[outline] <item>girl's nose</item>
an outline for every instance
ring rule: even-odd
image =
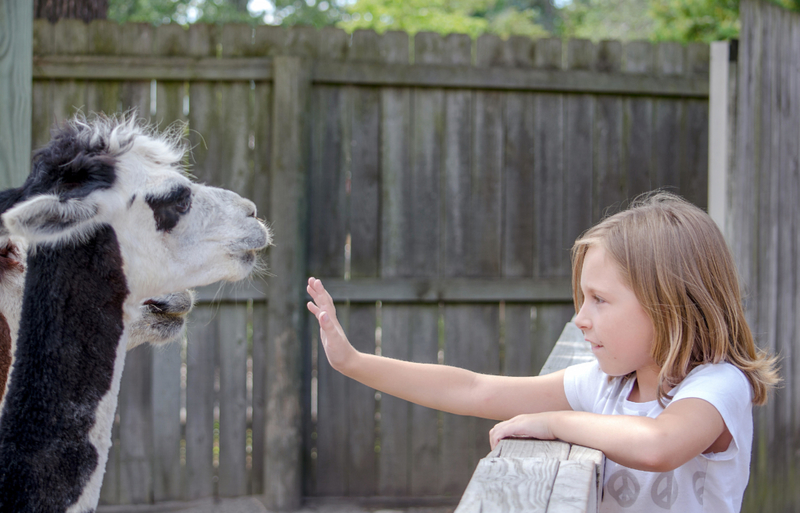
[[[586,312],[586,302],[585,300],[577,314],[574,321],[576,325],[581,331],[585,331],[591,328],[591,323],[589,317]]]

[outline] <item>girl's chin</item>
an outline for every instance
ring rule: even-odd
[[[598,358],[598,363],[602,372],[606,374],[611,377],[621,377],[626,376],[634,372],[619,368],[604,362],[602,358]]]

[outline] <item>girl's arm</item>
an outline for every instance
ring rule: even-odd
[[[464,369],[444,365],[413,363],[359,352],[351,345],[337,319],[333,301],[319,279],[309,278],[307,290],[313,300],[307,306],[310,312],[315,315],[320,325],[321,342],[332,367],[347,376],[382,392],[428,407],[452,413],[501,420],[525,413],[570,409],[563,386],[563,371],[540,377],[513,377],[478,374]]]
[[[657,472],[665,472],[675,469],[703,452],[724,452],[731,441],[731,436],[718,410],[703,399],[687,398],[672,403],[656,418],[621,415],[605,415],[583,412],[551,412],[533,415],[522,415],[497,425],[490,431],[490,442],[493,449],[502,438],[515,437],[530,437],[542,439],[558,439],[598,449],[613,461],[633,469]]]

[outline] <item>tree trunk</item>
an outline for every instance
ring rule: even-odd
[[[58,19],[67,18],[82,19],[85,23],[95,19],[106,19],[108,10],[108,0],[34,0],[34,18],[47,18],[51,23],[55,23]]]

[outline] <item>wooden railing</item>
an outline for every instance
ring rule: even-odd
[[[519,512],[597,512],[602,496],[604,457],[602,452],[584,447],[559,441],[508,439],[500,442],[496,448],[480,461],[456,511],[462,513],[486,511]],[[593,358],[589,345],[573,322],[569,322],[539,374],[547,374]]]

